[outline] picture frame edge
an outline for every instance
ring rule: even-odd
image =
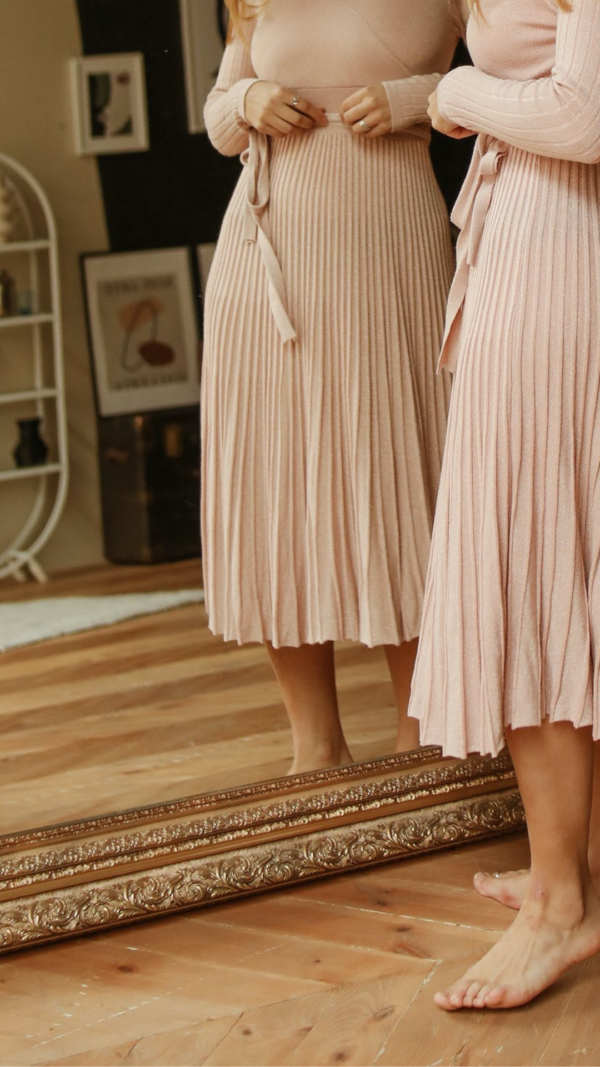
[[[76,155],[81,158],[92,158],[105,155],[130,154],[149,151],[151,147],[145,57],[142,52],[116,52],[107,54],[82,55],[70,59],[72,105],[75,118],[75,135]],[[85,94],[85,72],[91,61],[101,61],[108,67],[119,57],[127,57],[132,63],[137,72],[133,89],[133,107],[140,129],[139,134],[133,133],[127,138],[91,138],[87,132],[89,116],[89,110]]]
[[[127,871],[113,878],[86,882],[0,902],[0,954],[202,907],[330,876],[417,856],[522,830],[525,824],[522,802],[514,785],[499,790],[452,800],[413,811],[405,811],[344,825],[253,844],[211,856],[168,863],[140,871]]]
[[[115,411],[107,409],[105,393],[98,372],[94,344],[94,320],[92,312],[91,299],[88,289],[93,279],[89,278],[87,265],[95,260],[104,260],[113,257],[128,257],[180,252],[185,255],[186,276],[189,287],[188,295],[190,303],[190,324],[195,336],[195,351],[200,342],[199,312],[197,299],[194,295],[194,245],[177,245],[160,248],[147,249],[83,251],[79,255],[87,338],[91,363],[96,413],[98,418],[106,419],[122,417],[133,414],[151,414],[158,411],[181,410],[198,405],[200,373],[197,361],[193,365],[193,374],[190,378],[190,385],[194,384],[194,399],[184,402],[170,402],[154,407],[138,407]],[[182,323],[185,317],[185,308],[182,308]],[[192,356],[190,355],[190,371],[192,368]]]

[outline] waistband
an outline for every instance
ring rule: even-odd
[[[336,124],[345,127],[340,118],[340,111],[343,104],[351,95],[365,86],[324,87],[299,87],[294,90],[298,96],[323,109],[331,125],[335,128]],[[424,123],[410,128],[391,133],[385,136],[389,139],[415,143],[423,143],[428,146],[430,139],[430,127]],[[315,127],[312,132],[325,132],[328,127]]]
[[[246,169],[246,211],[244,239],[249,242],[257,242],[267,277],[269,300],[273,316],[279,333],[284,344],[297,339],[296,332],[288,313],[284,278],[277,256],[268,234],[268,215],[270,196],[270,137],[250,129],[248,149],[242,154],[242,162]],[[299,87],[294,90],[298,96],[325,110],[330,126],[314,126],[310,135],[324,135],[332,131],[347,131],[348,137],[358,137],[355,133],[343,124],[339,116],[339,111],[344,101],[361,87],[355,86],[341,87]],[[420,144],[427,148],[429,136],[429,129],[416,127],[411,130],[404,130],[389,134],[386,138]]]

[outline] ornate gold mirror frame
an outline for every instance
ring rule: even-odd
[[[472,841],[521,828],[525,822],[512,767],[506,754],[496,759],[444,760],[436,747],[386,759],[268,783],[0,838],[0,951],[8,951],[165,914]]]

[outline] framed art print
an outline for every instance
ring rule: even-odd
[[[82,257],[84,285],[94,377],[99,415],[108,416],[196,405],[199,399],[199,342],[197,316],[190,251],[187,247],[126,253],[89,254]]]
[[[89,56],[71,60],[71,85],[73,100],[76,151],[80,155],[106,154],[143,151],[149,148],[144,59],[141,53],[120,53],[109,55]]]

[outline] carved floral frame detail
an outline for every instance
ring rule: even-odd
[[[510,760],[505,754],[497,759],[443,760],[439,749],[432,748],[369,763],[287,779],[0,838],[0,953],[183,910],[312,879],[444,848],[523,828],[524,816]]]

